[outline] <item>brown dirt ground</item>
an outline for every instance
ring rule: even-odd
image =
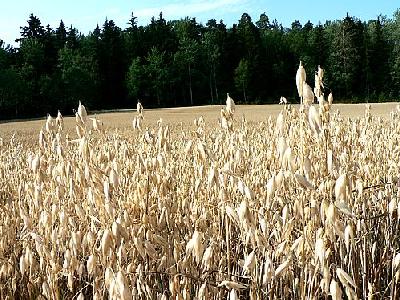
[[[193,124],[193,119],[202,116],[208,122],[216,124],[220,114],[220,110],[221,106],[217,105],[213,106],[186,107],[178,108],[152,109],[143,111],[145,119],[143,125],[145,127],[154,127],[158,119],[163,118],[163,124],[176,125],[181,122],[184,124]],[[45,123],[46,117],[38,120],[22,120],[7,122],[0,124],[0,137],[6,138],[14,134],[17,136],[36,137]],[[270,116],[276,117],[283,107],[279,105],[236,105],[236,117],[245,116],[247,120],[257,122],[264,121]],[[117,112],[106,112],[96,113],[97,117],[103,121],[105,125],[109,130],[131,128],[132,119],[137,113],[133,110],[124,110]],[[359,117],[363,115],[365,110],[365,104],[333,104],[333,111],[339,110],[342,116],[347,117]],[[396,108],[397,102],[385,103],[371,104],[371,109],[372,115],[388,118],[390,112]],[[74,131],[75,117],[64,117],[65,127],[68,131]]]

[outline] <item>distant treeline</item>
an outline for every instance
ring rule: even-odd
[[[68,27],[61,21],[58,28],[44,27],[39,18],[31,14],[25,26],[21,27],[21,36],[17,40],[19,47],[15,48],[4,44],[0,39],[0,118],[44,116],[48,112],[54,114],[59,108],[63,114],[70,114],[80,99],[91,110],[135,107],[137,99],[141,99],[144,107],[165,107],[223,103],[227,92],[239,103],[277,103],[280,96],[284,96],[292,102],[298,101],[295,85],[295,74],[301,59],[307,71],[307,82],[313,87],[315,71],[320,64],[325,70],[325,84],[326,92],[332,89],[335,101],[384,101],[400,99],[400,10],[396,10],[392,19],[381,16],[375,20],[363,21],[348,15],[342,19],[315,25],[309,22],[303,25],[298,21],[294,21],[290,28],[284,28],[277,20],[271,21],[264,12],[255,23],[245,12],[237,23],[229,28],[222,21],[210,20],[204,25],[197,22],[195,18],[168,21],[160,14],[158,18],[153,17],[147,26],[138,26],[136,17],[132,15],[125,29],[118,28],[112,20],[107,20],[87,35],[83,35],[73,26]]]

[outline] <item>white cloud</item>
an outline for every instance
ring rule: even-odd
[[[245,1],[241,0],[195,0],[185,3],[175,3],[169,4],[159,7],[151,7],[134,10],[133,11],[134,16],[141,18],[149,19],[153,16],[158,16],[161,11],[165,17],[169,19],[173,19],[188,16],[194,17],[204,13],[211,12],[220,11],[217,13],[231,12],[239,10],[242,6]]]

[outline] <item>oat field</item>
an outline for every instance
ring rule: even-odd
[[[0,299],[306,299],[378,299],[399,297],[400,257],[399,223],[400,217],[400,110],[397,104],[340,105],[324,103],[319,105],[211,106],[194,108],[164,109],[97,114],[89,114],[81,104],[74,118],[50,117],[40,120],[0,124]]]

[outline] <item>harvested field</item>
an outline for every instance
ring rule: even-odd
[[[195,117],[203,116],[208,121],[216,124],[220,114],[221,105],[213,106],[187,107],[177,108],[157,109],[145,110],[146,118],[145,124],[149,126],[155,126],[157,121],[162,118],[166,124],[178,124],[181,122],[185,124],[192,124]],[[269,116],[276,117],[283,107],[280,105],[237,105],[237,115],[238,117],[244,114],[247,120],[257,122],[266,121]],[[45,115],[42,120],[27,121],[21,120],[10,122],[0,123],[0,134],[7,136],[14,133],[21,136],[28,135],[36,136],[41,128],[44,127]],[[106,113],[98,113],[97,116],[104,122],[105,126],[111,129],[117,128],[123,129],[131,126],[134,110],[127,110],[125,111]],[[363,116],[365,109],[365,104],[333,104],[332,111],[339,110],[343,117],[350,117],[354,118]],[[390,103],[371,103],[372,111],[375,116],[389,117],[389,112],[395,108],[397,103],[392,102]],[[73,130],[75,125],[75,117],[65,117],[65,127]],[[298,108],[298,104],[294,106]]]

